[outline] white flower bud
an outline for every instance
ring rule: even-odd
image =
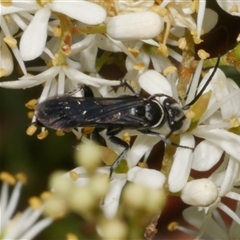
[[[105,220],[101,221],[99,225],[97,226],[97,230],[102,239],[126,239],[127,233],[128,233],[128,229],[126,225],[123,221],[121,221],[118,219],[103,219]]]
[[[196,206],[200,206],[205,207],[203,206],[208,206],[214,202],[217,199],[218,195],[218,189],[217,187],[211,180],[207,179],[197,179],[199,180],[195,180],[188,182],[182,190],[181,195],[181,199],[186,203],[190,205]]]
[[[88,141],[84,143],[79,145],[76,152],[76,158],[77,164],[81,165],[87,169],[87,171],[93,172],[101,163],[101,159],[102,155],[100,147],[98,145],[91,141]]]
[[[67,178],[63,175],[64,173],[60,171],[56,172],[54,172],[51,177],[49,183],[50,187],[53,191],[54,192],[61,195],[62,196],[66,196],[71,190],[73,186],[73,181],[71,179]]]
[[[130,13],[113,17],[107,22],[107,32],[109,36],[115,39],[122,40],[131,40],[150,39],[157,36],[163,29],[164,23],[163,19],[158,15],[156,13],[149,11],[145,11],[147,12],[140,12]]]

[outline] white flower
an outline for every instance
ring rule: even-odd
[[[236,222],[234,219],[230,227],[226,224],[224,220],[216,209],[213,212],[213,216],[211,216],[206,219],[206,217],[203,211],[198,211],[196,207],[192,207],[185,209],[183,212],[183,218],[191,225],[198,229],[201,233],[202,234],[197,234],[199,233],[192,230],[182,226],[176,226],[176,229],[178,229],[181,231],[195,236],[195,239],[209,239],[209,237],[212,239],[238,239],[240,234],[239,222]],[[237,207],[235,211],[238,216],[240,215],[240,205],[238,201],[237,206]],[[203,231],[202,228],[203,223],[205,226],[205,228]],[[204,223],[206,220],[205,225]]]
[[[38,220],[42,214],[43,208],[40,203],[40,200],[36,198],[31,198],[31,205],[25,210],[21,213],[19,213],[15,216],[13,215],[16,210],[21,191],[22,186],[25,182],[26,178],[22,174],[18,174],[17,179],[5,172],[1,172],[0,176],[3,183],[1,188],[0,203],[0,216],[1,214],[0,223],[1,226],[0,231],[1,239],[33,239],[40,232],[47,227],[53,222],[53,218],[46,218]],[[10,196],[9,189],[10,185],[14,185],[15,186]]]
[[[13,2],[13,8],[16,5],[21,7],[20,11],[31,8],[29,9],[36,12],[34,16],[27,27],[24,31],[20,41],[20,50],[22,58],[26,61],[34,59],[39,56],[40,56],[45,46],[46,41],[47,37],[48,23],[52,10],[58,13],[62,13],[81,22],[93,25],[102,23],[106,17],[106,13],[104,9],[98,5],[87,1],[83,1],[71,2],[71,4],[66,2],[52,1],[51,3],[47,3],[42,6],[38,5],[35,1],[30,1],[23,3]]]

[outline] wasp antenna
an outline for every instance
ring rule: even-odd
[[[215,66],[212,72],[204,86],[202,88],[192,101],[184,106],[183,107],[182,109],[185,110],[189,109],[191,105],[192,105],[198,100],[205,90],[209,84],[216,72],[219,65],[221,55],[218,55],[217,61]]]

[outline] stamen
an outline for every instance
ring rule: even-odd
[[[0,176],[1,181],[8,183],[10,185],[15,185],[16,181],[16,180],[12,175],[7,172],[2,172],[1,171]]]
[[[16,178],[19,182],[20,181],[24,184],[28,183],[27,182],[27,176],[23,173],[18,173],[17,175],[16,173]]]
[[[198,54],[198,55],[200,58],[205,60],[206,58],[210,57],[210,54],[205,51],[202,49],[200,49],[197,54]]]
[[[79,239],[76,235],[72,233],[68,233],[66,236],[66,240],[79,240]]]
[[[240,126],[240,124],[237,118],[231,118],[233,119],[229,119],[231,120],[229,121],[231,125],[233,128],[238,127]]]
[[[3,40],[10,48],[15,48],[17,45],[17,40],[15,38],[11,37],[4,37]]]
[[[31,197],[28,201],[29,204],[33,210],[34,210],[41,209],[39,208],[43,205],[42,204],[41,200],[37,197]]]
[[[165,68],[163,72],[163,75],[166,76],[169,74],[176,73],[177,72],[177,68],[174,66],[170,66],[166,68]]]
[[[184,50],[187,44],[186,38],[180,38],[178,41],[178,47],[183,50]]]
[[[238,5],[233,5],[229,10],[229,12],[234,13],[239,13]]]
[[[131,52],[134,57],[137,57],[139,53],[139,49],[132,48],[128,48],[129,52]]]
[[[39,134],[37,136],[38,139],[41,140],[47,137],[48,135],[48,130],[44,130],[46,131],[43,131]]]
[[[27,128],[26,133],[27,135],[31,136],[36,132],[37,128],[37,126],[33,125],[31,125],[31,126]]]
[[[133,67],[135,70],[141,70],[145,68],[145,63],[141,62],[140,63],[134,64]]]
[[[4,68],[0,68],[0,77],[1,77],[5,76],[7,72]]]
[[[56,135],[60,137],[65,135],[64,131],[60,130],[57,130],[55,133]]]
[[[37,99],[32,99],[26,103],[25,106],[26,107],[31,110],[34,110],[38,102]]]
[[[12,6],[12,0],[1,0],[0,4],[5,7],[9,7]]]

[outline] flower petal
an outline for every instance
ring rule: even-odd
[[[125,174],[115,174],[113,175],[114,179],[113,179],[110,184],[110,188],[105,198],[104,199],[104,205],[102,206],[101,207],[104,213],[107,218],[112,218],[115,216],[118,209],[120,197],[121,195],[122,189],[127,181],[126,176]]]
[[[198,144],[197,146],[194,150],[193,160],[192,169],[199,171],[206,171],[210,169],[220,160],[221,156],[223,153],[223,149],[217,146],[213,143],[206,140],[205,140]]]
[[[204,138],[209,141],[220,147],[229,154],[239,161],[240,161],[240,136],[227,131],[223,129],[217,129],[209,130],[205,130],[204,127],[199,127],[195,129],[191,132],[196,136],[202,138]]]
[[[240,16],[240,2],[235,0],[221,1],[223,0],[217,0],[217,2],[222,9],[228,13],[235,16]]]
[[[169,96],[172,96],[172,91],[171,86],[166,78],[158,72],[154,70],[149,70],[145,72],[139,77],[139,83],[142,89],[143,89],[147,92],[152,95],[155,94],[161,94],[161,93],[165,94]]]
[[[128,181],[134,182],[136,184],[140,184],[146,187],[154,189],[162,189],[163,185],[165,182],[166,177],[161,172],[154,170],[150,169],[142,168],[136,166],[132,168],[128,171],[127,176]]]
[[[127,39],[125,40],[130,40],[149,39],[155,37],[162,31],[164,26],[164,22],[162,18],[157,14],[153,12],[147,11],[145,12],[138,12],[125,14],[116,16],[111,18],[107,23],[107,32],[109,36],[115,39],[122,40]]]
[[[0,67],[0,77],[4,76],[8,76],[12,73],[13,69],[13,60],[12,55],[5,43],[1,38],[0,54],[1,58]]]
[[[219,195],[221,196],[225,196],[233,187],[235,183],[236,182],[237,182],[239,174],[240,174],[240,162],[235,159],[231,157],[229,159],[227,168],[224,176],[224,180],[221,186],[220,187]]]
[[[211,218],[205,218],[205,215],[203,211],[200,211],[196,208],[198,207],[192,207],[185,209],[182,214],[185,221],[186,221],[193,226],[199,229],[201,229],[201,226],[204,225],[204,224],[206,220],[208,221],[206,226],[205,233],[211,237],[211,239],[228,239],[227,233],[225,233],[219,225]]]
[[[46,43],[47,35],[47,30],[48,22],[51,12],[51,11],[44,8],[38,10],[27,28],[24,32],[21,38],[20,43],[20,53],[24,61],[32,60],[36,58],[41,55]]]
[[[87,1],[73,1],[70,3],[67,1],[52,1],[52,10],[58,12],[62,13],[81,22],[92,25],[100,24],[104,21],[106,17],[106,13],[105,9],[98,5],[94,3]]]
[[[170,172],[168,180],[169,190],[172,192],[177,192],[181,190],[185,185],[186,184],[189,177],[190,172],[192,163],[193,154],[191,149],[184,148],[180,147],[178,147],[176,152],[174,156],[174,161],[171,169]],[[190,134],[181,134],[181,138],[179,144],[183,146],[194,147],[194,139],[192,135]]]
[[[239,224],[235,221],[233,221],[230,228],[229,238],[231,239],[235,239],[239,238],[240,234],[240,229]],[[237,216],[240,216],[240,202],[238,202],[237,205],[237,207],[235,211]]]

